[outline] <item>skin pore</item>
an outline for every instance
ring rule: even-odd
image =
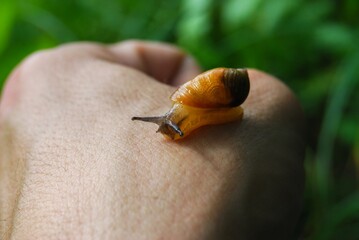
[[[133,115],[159,115],[167,112],[171,105],[169,97],[177,87],[202,72],[193,59],[175,47],[161,43],[128,41],[109,46],[90,43],[71,44],[33,54],[22,62],[7,80],[0,103],[0,239],[260,239],[287,239],[291,237],[300,214],[304,182],[303,171],[304,144],[303,139],[303,118],[299,104],[290,90],[281,82],[268,74],[255,70],[249,70],[251,90],[247,100],[242,106],[244,110],[243,121],[201,128],[182,141],[172,142],[155,133],[157,126],[130,121]]]

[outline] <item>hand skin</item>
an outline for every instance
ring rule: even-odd
[[[161,134],[156,134],[157,126],[149,123],[131,121],[132,116],[161,115],[171,108],[169,97],[175,88],[201,72],[195,61],[173,46],[151,42],[127,41],[109,46],[87,43],[70,44],[34,54],[22,62],[9,78],[3,93],[0,108],[0,238],[7,239],[248,239],[289,239],[293,234],[301,209],[304,178],[303,173],[304,144],[303,139],[303,119],[299,104],[289,89],[276,78],[256,70],[249,70],[251,85],[249,97],[244,104],[244,119],[240,122],[201,128],[186,139],[175,142],[164,139]]]

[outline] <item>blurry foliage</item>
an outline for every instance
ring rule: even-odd
[[[0,89],[6,77],[21,59],[35,50],[52,47],[65,42],[84,40],[106,42],[113,42],[131,38],[158,40],[175,43],[196,57],[204,69],[221,66],[257,68],[271,73],[286,82],[297,94],[307,115],[308,139],[307,157],[305,162],[307,174],[306,203],[304,212],[297,231],[303,238],[314,239],[359,239],[359,192],[358,188],[359,164],[359,19],[359,1],[355,0],[332,1],[328,0],[225,0],[221,1],[209,0],[155,0],[151,1],[137,0],[102,1],[98,0],[0,0]]]

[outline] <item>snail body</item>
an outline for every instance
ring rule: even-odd
[[[159,125],[158,131],[170,139],[176,140],[187,136],[194,130],[202,126],[220,124],[240,120],[243,116],[243,108],[239,105],[244,102],[248,95],[250,86],[248,74],[246,69],[220,68],[216,68],[203,73],[181,86],[172,94],[171,98],[173,105],[169,112],[162,116],[152,117],[133,117],[132,120],[138,120],[155,123]]]

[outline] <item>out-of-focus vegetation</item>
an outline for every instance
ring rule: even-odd
[[[276,75],[288,84],[298,96],[307,115],[308,139],[307,156],[305,162],[307,176],[305,209],[298,227],[297,235],[307,239],[359,239],[359,189],[358,185],[359,167],[359,0],[318,0],[314,1],[306,0],[185,0],[181,1],[169,0],[114,0],[110,1],[90,0],[0,0],[0,90],[6,77],[20,60],[35,50],[52,47],[65,42],[84,40],[98,41],[107,43],[133,38],[167,41],[177,44],[196,57],[204,69],[220,66],[258,68]]]

